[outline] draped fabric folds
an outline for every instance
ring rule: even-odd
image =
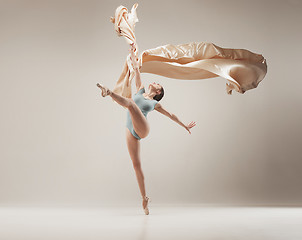
[[[218,46],[213,43],[203,42],[193,42],[189,43],[175,45],[169,44],[151,49],[145,50],[139,56],[140,73],[151,73],[174,79],[180,79],[193,80],[213,78],[219,76],[227,79],[226,88],[227,93],[231,94],[233,90],[243,94],[246,91],[257,87],[259,83],[263,80],[267,72],[267,67],[266,60],[261,54],[257,54],[245,49],[239,49],[223,48]],[[124,6],[119,6],[116,10],[115,17],[111,17],[111,22],[115,24],[115,30],[119,36],[124,36],[128,44],[135,43],[137,47],[135,54],[138,56],[138,49],[134,32],[136,22],[138,22],[136,11],[137,3],[133,5],[130,14]],[[129,54],[126,59],[123,70],[113,90],[116,93],[128,98],[132,98],[131,89],[131,83],[134,76]]]

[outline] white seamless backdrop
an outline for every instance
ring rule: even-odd
[[[301,67],[301,32],[298,25],[302,22],[302,2],[297,0],[268,1],[211,0],[163,1],[154,0],[150,1],[138,1],[136,35],[140,50],[148,49],[169,43],[176,44],[191,42],[211,42],[225,48],[241,48],[262,54],[267,59],[268,73],[258,87],[243,94],[226,95],[225,79],[217,78],[202,80],[176,80],[150,74],[141,74],[145,86],[154,81],[164,85],[165,95],[160,103],[186,123],[193,121],[197,123],[191,134],[171,120],[155,111],[149,113],[148,118],[151,128],[150,135],[141,141],[141,155],[147,193],[155,203],[249,204],[254,205],[302,205],[301,110]],[[128,51],[126,40],[118,37],[109,19],[121,3],[130,10],[135,1],[57,0],[34,1],[30,0],[1,0],[0,5],[0,92],[1,120],[0,183],[0,205],[92,205],[140,202],[140,194],[132,164],[127,149],[125,136],[126,110],[111,101],[110,97],[102,98],[96,85],[97,81],[112,89],[120,74]]]

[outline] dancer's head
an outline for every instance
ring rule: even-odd
[[[159,101],[163,98],[164,94],[164,88],[159,84],[154,82],[149,85],[150,91],[153,91],[157,94],[152,98],[155,100]]]

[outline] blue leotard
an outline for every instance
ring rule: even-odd
[[[145,97],[141,94],[145,93],[145,88],[141,88],[135,95],[134,93],[133,99],[137,106],[139,107],[143,114],[146,118],[147,120],[147,115],[150,111],[154,110],[155,106],[158,102],[159,101],[152,99],[154,100],[143,98]],[[134,130],[130,114],[128,108],[127,110],[127,118],[126,127],[129,129],[133,136],[139,140],[141,139]]]

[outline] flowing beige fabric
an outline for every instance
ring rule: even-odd
[[[257,54],[245,49],[233,49],[220,47],[212,43],[202,42],[193,42],[189,43],[176,45],[169,44],[144,51],[139,55],[140,73],[151,73],[175,79],[181,79],[192,80],[213,78],[219,76],[227,79],[226,88],[227,93],[231,94],[233,90],[243,94],[246,91],[257,87],[259,83],[263,80],[267,72],[267,67],[266,60],[261,54]],[[134,4],[130,13],[128,13],[126,8],[121,6],[116,9],[115,18],[111,17],[111,21],[115,24],[115,29],[119,36],[124,36],[128,43],[136,42],[134,31],[135,23],[138,22],[136,11],[138,4]],[[131,84],[134,74],[130,60],[130,53],[126,59],[122,73],[113,90],[116,93],[126,97],[131,98]],[[138,51],[138,46],[136,50],[136,56]]]
[[[133,43],[136,43],[136,49],[135,53],[137,57],[138,47],[136,42],[135,33],[134,35],[135,24],[138,20],[136,10],[138,3],[135,3],[132,8],[129,14],[127,8],[121,5],[117,8],[115,13],[115,17],[111,17],[110,20],[114,24],[116,32],[118,36],[124,36],[126,40],[129,45]],[[118,94],[128,98],[132,98],[131,89],[131,85],[134,74],[130,59],[130,53],[125,62],[122,73],[115,86],[112,91]]]
[[[266,61],[261,54],[256,54],[244,49],[232,49],[222,48],[212,43],[201,42],[197,43],[193,42],[193,43],[174,45],[169,44],[152,49],[143,51],[141,57],[141,65],[140,72],[151,73],[156,74],[170,78],[179,79],[189,79],[187,80],[212,78],[220,76],[227,79],[227,93],[231,94],[232,90],[242,93],[250,89],[257,87],[259,83],[264,77],[267,71]]]

